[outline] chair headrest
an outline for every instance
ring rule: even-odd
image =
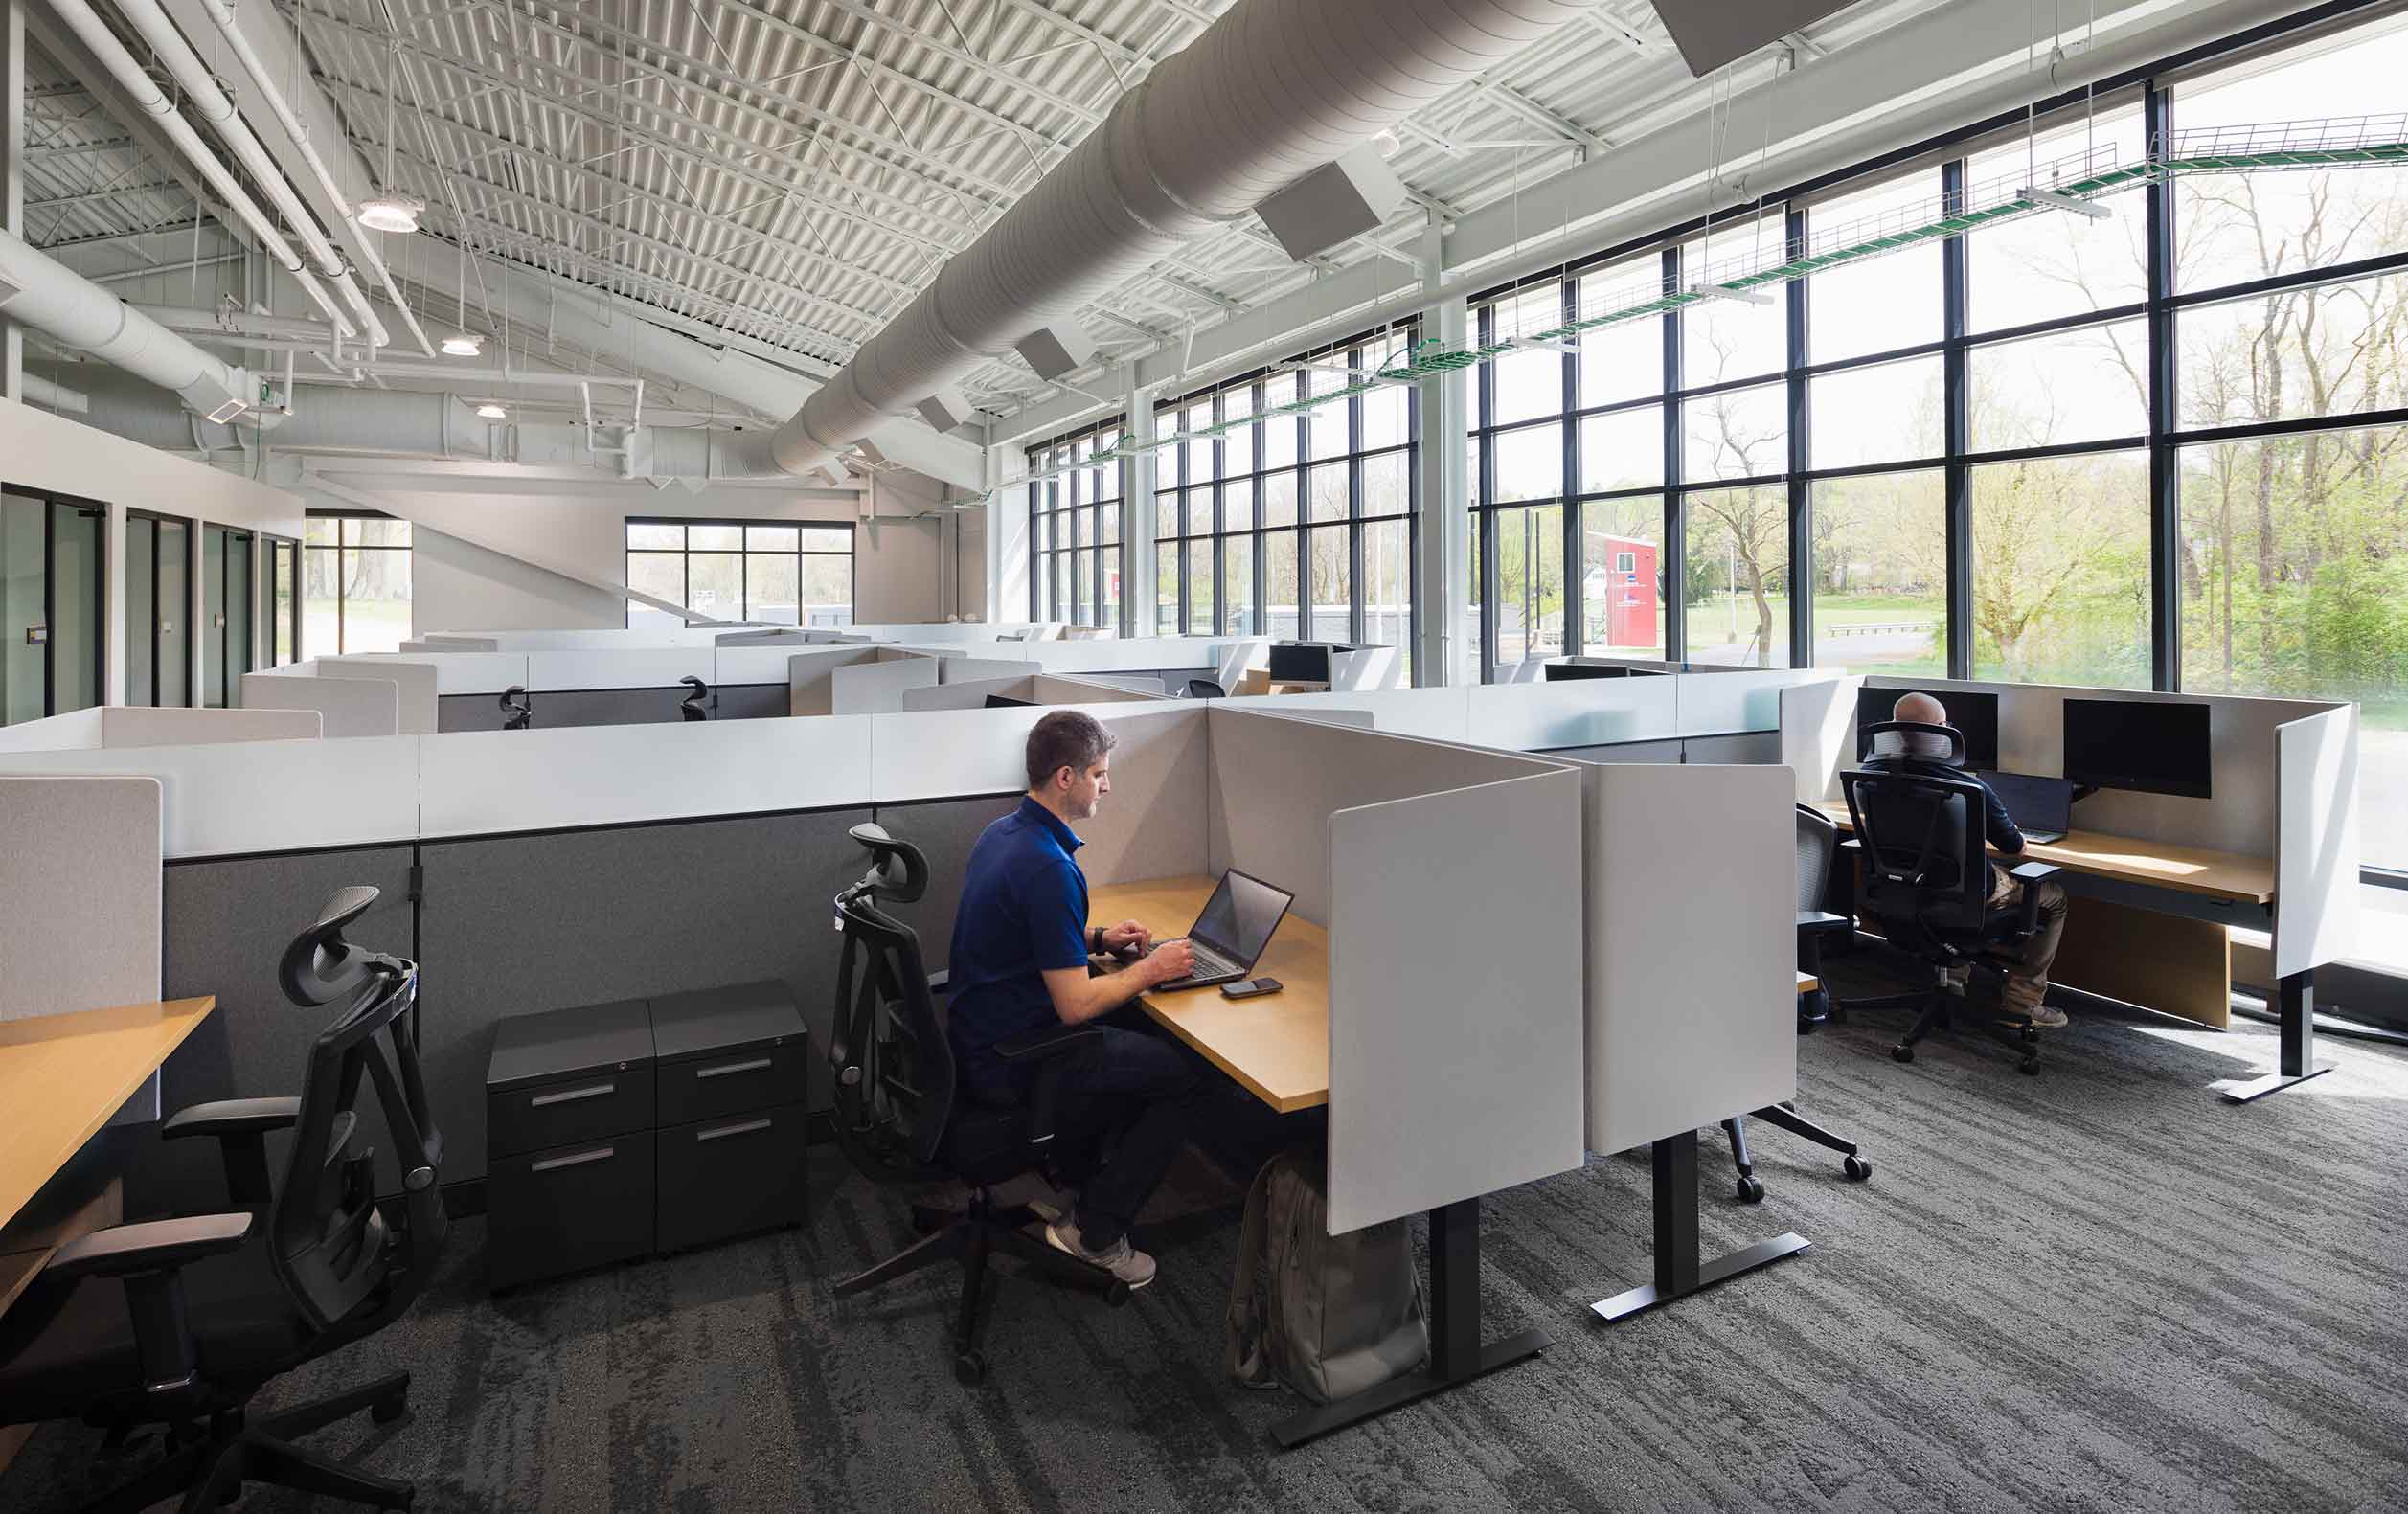
[[[371,885],[341,888],[323,904],[314,922],[289,943],[279,965],[280,984],[292,1003],[309,1007],[329,1003],[352,991],[369,974],[372,955],[343,939],[343,928],[362,915],[378,897],[380,891]]]
[[[923,896],[931,872],[923,853],[916,845],[891,836],[881,825],[867,823],[852,827],[848,834],[870,850],[874,866],[859,883],[863,891],[890,903],[911,903]]]
[[[1919,722],[1892,721],[1874,724],[1866,729],[1873,737],[1872,757],[1907,757],[1962,766],[1968,750],[1963,734],[1954,727]]]

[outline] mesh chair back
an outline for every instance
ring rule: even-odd
[[[1823,910],[1831,862],[1837,847],[1837,827],[1832,821],[1818,810],[1803,804],[1797,806],[1795,847],[1797,873],[1796,908],[1801,912]]]
[[[1867,911],[1885,921],[1937,933],[1978,932],[1983,928],[1989,883],[1986,850],[1986,813],[1981,786],[1976,781],[1909,771],[1877,768],[1844,772],[1841,780],[1857,836],[1867,856],[1863,897]]]
[[[270,1267],[302,1314],[322,1335],[348,1339],[374,1329],[408,1306],[431,1274],[448,1231],[437,1184],[441,1148],[406,1015],[416,1002],[418,976],[414,962],[352,946],[341,935],[378,897],[378,890],[362,887],[338,891],[287,949],[279,972],[288,999],[307,1007],[338,1001],[343,1007],[310,1046],[287,1169],[270,1209]],[[359,1141],[358,1102],[363,1075],[372,1083],[402,1173],[404,1196],[389,1213],[375,1194],[374,1149]]]
[[[928,876],[924,856],[911,844],[866,825],[853,832],[875,858],[870,873],[836,897],[844,936],[836,1001],[838,1021],[829,1052],[835,1073],[835,1120],[838,1142],[862,1172],[881,1181],[924,1182],[945,1174],[939,1164],[955,1101],[958,1074],[944,1018],[931,991],[917,932],[880,908],[882,893],[905,902],[918,897]]]

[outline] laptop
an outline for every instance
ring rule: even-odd
[[[2069,830],[2073,785],[2063,779],[1989,771],[1981,776],[2004,804],[2028,842],[2050,843],[2063,840]]]
[[[1191,974],[1156,984],[1152,991],[1175,991],[1234,982],[1249,977],[1291,903],[1294,895],[1233,869],[1224,874],[1187,936],[1195,959]]]

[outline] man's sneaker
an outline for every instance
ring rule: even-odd
[[[1047,1239],[1055,1248],[1090,1264],[1105,1268],[1132,1290],[1144,1288],[1154,1279],[1157,1265],[1148,1254],[1135,1250],[1124,1234],[1102,1251],[1088,1251],[1082,1243],[1076,1222],[1063,1220],[1046,1225]]]
[[[2062,1028],[2068,1024],[2068,1017],[2062,1009],[2042,1003],[2021,1011],[2021,1016],[2035,1028]],[[2018,1012],[2010,1009],[2010,1015]]]

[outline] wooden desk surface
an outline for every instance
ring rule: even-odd
[[[216,1006],[213,995],[170,1002],[137,1005],[0,1022],[0,1226],[5,1226],[143,1085],[167,1057]]]
[[[1275,1110],[1289,1113],[1327,1104],[1329,1076],[1329,968],[1326,932],[1291,913],[1280,925],[1254,974],[1278,978],[1284,986],[1280,993],[1245,1000],[1228,1000],[1213,987],[1142,996],[1138,1002],[1146,1012]],[[1215,878],[1187,876],[1096,888],[1091,893],[1091,925],[1110,925],[1130,917],[1145,924],[1161,939],[1174,938],[1187,932],[1214,890]]]
[[[1821,984],[1816,977],[1803,971],[1797,971],[1796,976],[1797,981],[1796,993],[1801,997],[1819,988]]]
[[[2275,891],[2274,864],[2270,859],[2075,829],[2056,843],[2028,843],[2022,858],[2049,863],[2086,873],[2238,902],[2263,905],[2272,902]],[[1845,830],[1852,827],[1846,802],[1829,800],[1815,805]]]

